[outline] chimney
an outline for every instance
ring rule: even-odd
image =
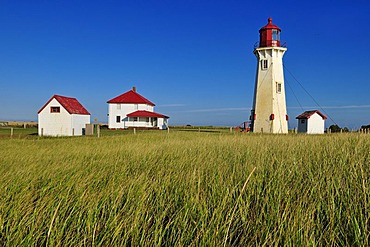
[[[134,85],[132,88],[132,91],[136,92],[136,87]]]

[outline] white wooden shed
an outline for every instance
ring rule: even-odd
[[[84,134],[85,130],[86,124],[90,124],[90,114],[82,105],[76,98],[67,97],[58,95],[54,95],[38,112],[38,134],[41,136],[79,136]]]
[[[325,129],[325,120],[328,118],[318,110],[312,110],[310,111],[306,111],[295,118],[298,119],[298,132],[300,133],[315,134],[323,134]]]
[[[108,101],[108,129],[145,128],[168,129],[168,116],[158,113],[154,112],[154,108],[155,104],[136,92],[136,87],[134,87],[129,91],[124,93]]]

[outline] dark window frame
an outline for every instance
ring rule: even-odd
[[[262,59],[261,62],[261,69],[263,70],[267,70],[268,68],[268,60],[266,59]]]
[[[50,108],[50,112],[53,113],[60,113],[60,106],[51,106]]]
[[[277,82],[276,85],[276,93],[281,94],[282,92],[282,83]]]

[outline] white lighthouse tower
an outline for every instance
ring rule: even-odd
[[[253,51],[257,58],[257,69],[253,105],[251,115],[251,131],[259,133],[288,133],[288,119],[286,107],[285,90],[284,84],[283,65],[282,59],[284,54],[287,49],[280,46],[280,35],[281,29],[272,23],[272,18],[268,18],[268,24],[259,30],[260,36],[259,46]]]

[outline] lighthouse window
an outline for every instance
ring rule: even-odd
[[[272,29],[272,40],[280,40],[280,34],[278,30],[274,29],[273,31]]]
[[[266,70],[268,67],[268,60],[266,59],[262,60],[261,59],[261,64],[262,70]]]
[[[276,91],[277,93],[281,93],[282,89],[282,84],[281,83],[277,83],[276,86]]]

